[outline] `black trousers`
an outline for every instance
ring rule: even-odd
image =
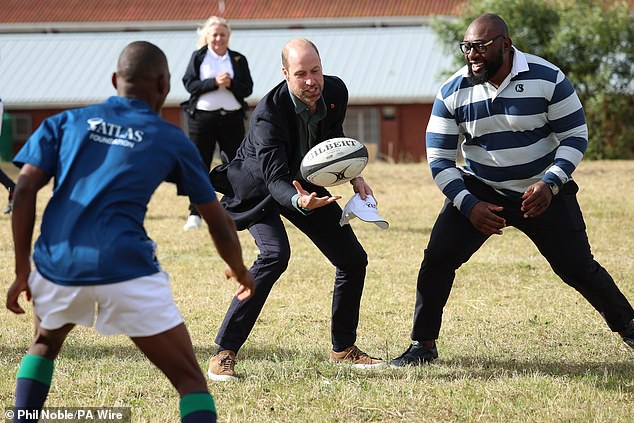
[[[333,348],[339,351],[355,344],[360,304],[367,266],[367,255],[349,225],[340,226],[339,221],[342,211],[338,204],[334,203],[317,209],[307,217],[279,206],[279,212],[305,234],[336,268],[332,304],[331,333]],[[237,352],[246,340],[254,325],[274,284],[286,270],[291,254],[290,245],[284,225],[279,214],[274,213],[248,228],[260,251],[250,270],[254,276],[256,292],[254,296],[243,302],[238,301],[234,296],[215,340],[221,350],[227,349]]]
[[[13,191],[15,188],[15,184],[8,175],[6,175],[0,168],[0,183],[5,186],[6,190]]]
[[[223,162],[227,162],[232,160],[245,135],[244,117],[241,110],[229,112],[211,111],[196,110],[194,116],[189,116],[188,121],[190,138],[196,146],[207,168],[210,169],[211,164],[217,143],[220,149],[220,156]],[[190,204],[190,214],[198,215],[197,210]]]
[[[505,207],[500,214],[506,219],[507,225],[516,227],[530,238],[558,276],[566,283],[575,289],[603,316],[612,331],[622,331],[634,317],[634,311],[609,274],[593,257],[587,237],[585,224],[576,196],[578,188],[573,180],[565,184],[560,193],[554,197],[546,212],[535,218],[524,218],[520,208],[520,202],[504,197],[472,176],[465,176],[465,182],[472,193],[482,200]],[[431,234],[418,275],[414,321],[411,338],[418,341],[437,339],[440,331],[443,309],[448,299],[455,276],[455,271],[477,251],[487,238],[472,226],[469,220],[447,201],[436,221]]]

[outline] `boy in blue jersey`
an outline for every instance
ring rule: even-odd
[[[236,279],[240,285],[237,292],[238,298],[245,299],[253,294],[253,279],[243,263],[240,244],[233,223],[217,200],[198,152],[181,130],[160,118],[158,114],[170,89],[167,59],[159,48],[147,42],[133,42],[122,51],[112,81],[118,95],[101,104],[64,112],[45,120],[13,160],[21,169],[16,187],[12,220],[16,262],[16,277],[7,294],[7,308],[18,314],[25,312],[17,301],[22,291],[32,300],[39,323],[34,341],[23,359],[18,372],[15,404],[16,410],[41,410],[51,383],[54,362],[66,337],[76,324],[92,326],[97,304],[96,327],[101,334],[127,334],[137,346],[168,378],[180,395],[180,413],[182,422],[216,422],[215,406],[195,357],[187,329],[171,295],[168,276],[160,267],[155,254],[155,246],[144,230],[143,222],[151,195],[164,180],[175,183],[180,194],[189,196],[209,226],[209,231],[219,253],[228,265],[226,276]],[[35,269],[31,270],[30,257],[37,192],[54,177],[53,194],[43,215],[40,235],[35,244],[33,255]]]
[[[620,335],[629,346],[634,348],[634,310],[606,270],[593,259],[585,230],[585,225],[576,197],[577,187],[571,175],[582,158],[588,143],[587,128],[582,106],[571,84],[557,67],[541,58],[520,52],[512,44],[506,23],[497,15],[484,14],[471,23],[460,46],[467,64],[443,84],[435,100],[426,134],[427,156],[435,182],[446,196],[447,200],[433,228],[418,276],[416,303],[411,345],[402,355],[391,362],[393,366],[416,365],[432,361],[438,357],[436,342],[440,331],[443,309],[448,299],[456,270],[472,256],[491,234],[501,235],[504,227],[511,225],[525,233],[535,244],[558,276],[584,296],[605,319],[609,327]],[[462,169],[456,166],[457,147],[460,142],[466,164]]]

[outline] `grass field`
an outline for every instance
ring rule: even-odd
[[[334,270],[303,235],[289,226],[293,254],[289,268],[274,289],[253,332],[238,358],[239,383],[227,384],[209,383],[219,411],[219,421],[236,422],[413,422],[634,422],[634,352],[607,328],[600,316],[574,291],[556,277],[528,239],[516,229],[507,228],[503,236],[491,238],[457,274],[438,343],[440,358],[436,364],[418,368],[357,371],[328,363],[331,296]],[[381,215],[391,222],[387,232],[356,219],[351,223],[370,257],[357,344],[368,353],[390,359],[400,354],[409,343],[418,268],[433,223],[443,200],[424,164],[393,165],[373,162],[364,173],[376,194]],[[47,406],[130,406],[134,422],[178,422],[177,395],[164,377],[123,336],[102,338],[93,329],[79,328],[72,332],[58,360]],[[159,246],[158,252],[162,265],[171,275],[174,294],[189,328],[201,367],[206,370],[209,357],[215,352],[213,339],[235,288],[222,277],[223,264],[217,256],[205,231],[183,233],[182,226],[186,217],[187,199],[175,196],[175,187],[163,184],[150,203],[146,224],[147,231]],[[634,302],[634,162],[583,162],[574,176],[581,188],[579,195],[595,257],[609,270],[627,297]],[[14,316],[4,308],[0,313],[0,406],[11,406],[17,367],[32,338],[30,306],[27,316]],[[0,270],[3,298],[14,273],[9,217],[0,214]],[[257,252],[247,231],[241,237],[246,262],[252,262]],[[332,190],[348,199],[351,191],[348,185]],[[40,195],[39,215],[49,194]],[[0,206],[5,206],[5,193],[0,189]],[[1,166],[17,176],[8,163]]]

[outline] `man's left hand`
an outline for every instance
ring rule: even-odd
[[[524,213],[524,218],[531,218],[536,217],[544,213],[551,203],[553,197],[553,193],[546,183],[542,181],[539,181],[528,187],[522,197],[523,200],[521,209]]]
[[[374,195],[371,187],[367,184],[362,176],[358,176],[350,180],[351,185],[352,184],[354,192],[359,194],[362,200],[366,199],[367,195]]]

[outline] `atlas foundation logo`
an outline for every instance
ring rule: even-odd
[[[143,131],[129,127],[125,127],[117,124],[106,122],[103,118],[97,117],[87,119],[89,135],[89,139],[96,142],[112,145],[123,146],[123,147],[132,148],[138,143],[143,142]]]

